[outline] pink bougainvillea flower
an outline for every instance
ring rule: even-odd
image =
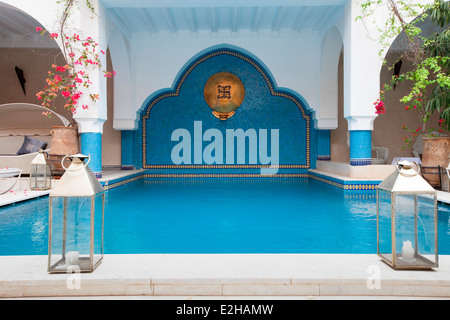
[[[384,102],[380,100],[378,100],[375,107],[376,108],[376,112],[374,113],[379,114],[384,114],[385,112]]]
[[[40,32],[44,30],[40,27],[36,27],[36,32]]]

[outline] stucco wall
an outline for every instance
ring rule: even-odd
[[[406,136],[409,138],[412,137],[410,133],[403,130],[403,124],[412,129],[424,126],[419,122],[418,112],[412,111],[405,111],[405,104],[398,101],[409,92],[409,82],[399,83],[395,90],[387,92],[385,104],[386,113],[378,116],[374,123],[374,128],[372,140],[374,145],[380,147],[388,147],[391,152],[387,163],[391,163],[394,157],[412,157],[412,147],[402,151],[401,148],[406,146],[401,139]],[[393,74],[393,70],[389,70],[389,67],[393,65],[398,58],[400,54],[391,51],[386,57],[388,63],[382,70],[380,76],[380,81],[381,85],[388,83]],[[428,128],[433,127],[438,128],[439,115],[435,114],[427,125]],[[402,72],[405,72],[411,69],[410,63],[403,59]],[[417,140],[415,137],[413,143]]]
[[[22,102],[27,103],[31,103],[40,105],[40,101],[36,98],[36,93],[42,90],[46,84],[47,73],[51,68],[51,64],[64,64],[64,60],[58,49],[38,49],[2,48],[0,51],[0,104]],[[70,121],[72,120],[71,114],[63,108],[64,102],[58,99],[55,104],[55,111],[65,117]],[[15,70],[15,65],[24,71],[26,95],[23,92]]]
[[[108,106],[107,115],[107,119],[103,126],[102,145],[102,162],[103,166],[121,166],[121,131],[114,130],[113,125],[113,117],[115,104],[113,92],[114,84],[114,78],[109,78],[107,82],[107,108]],[[109,71],[113,70],[112,64],[109,51],[107,53],[107,70]]]

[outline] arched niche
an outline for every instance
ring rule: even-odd
[[[142,154],[136,156],[142,160],[142,167],[160,173],[173,173],[176,169],[197,174],[205,171],[209,173],[245,173],[256,172],[264,166],[259,157],[256,162],[252,160],[247,149],[244,163],[239,163],[236,155],[232,164],[227,160],[225,144],[223,148],[223,160],[213,164],[205,163],[204,159],[193,159],[196,148],[204,148],[211,142],[205,142],[197,135],[199,128],[198,123],[201,123],[201,134],[210,129],[215,129],[221,132],[225,142],[227,130],[255,130],[258,134],[263,130],[267,130],[268,149],[272,150],[271,133],[278,129],[279,135],[279,155],[280,173],[306,175],[308,169],[315,167],[316,152],[316,134],[313,124],[313,113],[300,95],[287,89],[278,88],[265,66],[252,55],[237,48],[228,46],[222,46],[210,49],[197,55],[186,64],[179,74],[172,89],[157,92],[148,98],[140,115],[140,124],[135,138],[139,140]],[[246,92],[243,104],[229,120],[222,121],[215,117],[204,99],[203,90],[208,79],[218,72],[231,72],[240,78],[244,85]],[[185,129],[191,136],[192,160],[179,164],[174,164],[171,157],[172,151],[177,142],[172,141],[172,133],[178,129]],[[261,148],[258,140],[258,155]]]

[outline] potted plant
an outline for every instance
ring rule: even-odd
[[[64,102],[64,108],[73,115],[80,106],[83,109],[88,109],[89,105],[80,103],[82,95],[89,94],[89,100],[94,103],[99,100],[99,95],[88,91],[91,82],[89,75],[89,70],[96,69],[102,69],[100,54],[104,56],[105,52],[99,48],[99,43],[91,37],[83,37],[76,33],[69,34],[67,30],[74,30],[67,26],[68,19],[75,7],[80,5],[78,0],[60,0],[56,2],[62,5],[62,15],[59,19],[58,29],[60,33],[53,33],[36,26],[36,31],[43,36],[48,36],[56,41],[60,41],[61,50],[65,61],[65,65],[59,65],[53,64],[48,72],[44,89],[36,94],[38,100],[40,100],[42,106],[49,108],[55,108],[56,100],[59,96]],[[74,154],[79,153],[78,132],[76,124],[74,123],[67,127],[54,127],[52,131],[51,153],[50,158],[54,165],[57,172],[61,168],[59,164],[61,158],[68,154]],[[92,15],[96,15],[95,9],[90,0],[85,0],[84,3],[91,12]],[[115,76],[115,71],[110,72],[103,70],[104,76],[110,78]],[[51,116],[51,112],[44,112],[44,116]]]
[[[435,0],[432,4],[424,5],[411,0],[398,1],[394,0],[379,0],[375,1],[367,0],[362,5],[362,18],[372,16],[376,8],[381,5],[386,5],[390,15],[384,27],[380,29],[380,43],[383,47],[379,54],[383,56],[385,51],[390,45],[388,39],[392,39],[401,33],[404,35],[406,46],[401,53],[399,58],[391,68],[395,71],[390,83],[383,85],[379,100],[375,104],[375,114],[385,114],[385,93],[403,82],[410,86],[407,94],[399,100],[405,105],[405,110],[415,112],[418,117],[417,127],[411,128],[403,124],[403,130],[409,133],[403,139],[405,145],[402,149],[410,147],[415,139],[423,137],[422,167],[432,167],[445,166],[450,152],[450,138],[444,132],[450,130],[450,78],[449,74],[450,64],[450,31],[449,27],[450,17],[450,4],[442,0]],[[423,36],[419,23],[425,21],[434,24],[439,31],[428,37]],[[432,172],[427,178],[431,184],[437,185],[440,177]],[[404,59],[412,66],[405,72],[401,73],[399,65]],[[438,125],[434,127],[430,124],[431,116],[439,115]]]

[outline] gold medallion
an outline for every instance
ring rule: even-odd
[[[227,72],[221,72],[213,75],[207,82],[204,89],[204,96],[206,101],[210,108],[214,110],[212,114],[221,120],[227,120],[235,114],[235,110],[243,103],[245,96],[245,89],[241,80],[234,74]]]

